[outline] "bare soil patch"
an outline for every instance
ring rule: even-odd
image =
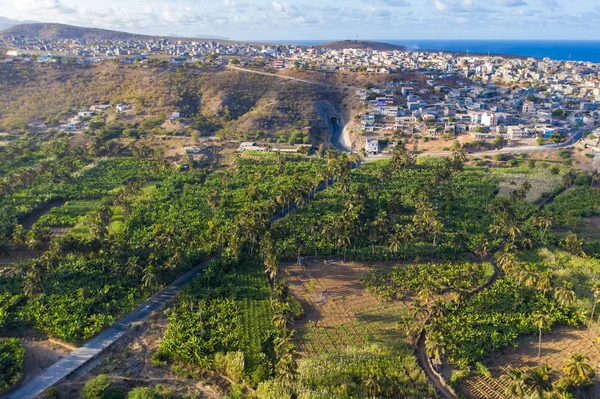
[[[25,384],[32,380],[49,367],[71,353],[73,349],[62,345],[54,341],[47,339],[41,340],[21,340],[26,352],[25,363],[25,376],[22,384]]]
[[[585,238],[596,239],[600,236],[600,216],[590,216],[592,217],[587,217],[581,220],[581,221],[577,226],[576,230],[581,236]]]
[[[351,346],[359,346],[373,340],[394,340],[399,343],[402,339],[402,333],[396,328],[401,315],[407,311],[406,305],[399,301],[381,302],[368,292],[360,280],[361,276],[369,272],[374,267],[363,263],[345,263],[341,261],[326,261],[319,259],[311,259],[307,267],[288,265],[286,278],[294,295],[303,305],[306,315],[300,320],[294,322],[293,328],[297,330],[297,338],[299,342],[301,354],[307,356],[324,352],[339,352]],[[380,267],[389,267],[386,263]]]
[[[516,349],[507,349],[495,355],[485,362],[491,374],[491,377],[479,376],[473,376],[460,383],[459,389],[470,398],[477,398],[502,399],[507,397],[505,393],[506,386],[500,377],[508,372],[508,367],[520,368],[526,371],[538,365],[538,335],[532,335],[519,339]],[[585,329],[577,329],[570,327],[560,327],[542,335],[541,362],[549,364],[554,371],[562,371],[564,360],[568,358],[573,354],[581,353],[588,357],[589,363],[598,373],[600,364],[600,349],[591,333]],[[600,398],[600,380],[597,374],[594,378],[594,384],[589,397]]]
[[[161,313],[157,313],[146,322],[136,327],[102,355],[81,369],[66,380],[56,385],[62,397],[69,398],[79,397],[81,390],[87,381],[101,374],[108,374],[113,381],[113,385],[126,391],[139,386],[154,386],[159,385],[165,390],[171,391],[176,397],[187,395],[198,398],[216,399],[222,397],[222,389],[227,387],[222,380],[207,375],[201,375],[199,379],[185,378],[177,375],[166,366],[152,364],[151,357],[157,349],[159,343],[163,337],[167,326],[167,318]]]

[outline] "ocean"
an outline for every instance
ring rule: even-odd
[[[397,45],[401,45],[414,50],[439,50],[488,54],[514,55],[539,58],[549,57],[554,60],[570,60],[600,63],[600,41],[555,41],[537,40],[533,41],[523,40],[376,40]],[[328,40],[298,40],[283,42],[301,45],[314,45],[329,42]]]

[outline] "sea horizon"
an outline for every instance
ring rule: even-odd
[[[568,61],[566,60],[600,63],[600,40],[548,40],[538,39],[534,40],[522,39],[478,39],[474,40],[462,39],[404,39],[400,40],[366,39],[358,39],[360,40],[382,42],[406,47],[410,50],[446,51],[479,54],[502,55],[512,55],[542,59],[547,57],[553,60]],[[327,43],[336,40],[280,40],[279,42],[285,44],[293,44],[309,46]]]

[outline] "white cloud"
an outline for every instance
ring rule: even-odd
[[[444,12],[448,10],[448,6],[440,0],[434,0],[434,4],[436,9],[441,12]]]

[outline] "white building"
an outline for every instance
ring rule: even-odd
[[[380,152],[379,142],[376,138],[367,138],[366,141],[365,149],[368,154],[372,155],[376,155]]]
[[[525,114],[531,114],[534,112],[535,108],[534,103],[530,101],[526,101],[523,106],[522,112]]]
[[[493,113],[484,112],[481,116],[481,124],[488,127],[494,127],[497,125],[498,121],[496,115]]]

